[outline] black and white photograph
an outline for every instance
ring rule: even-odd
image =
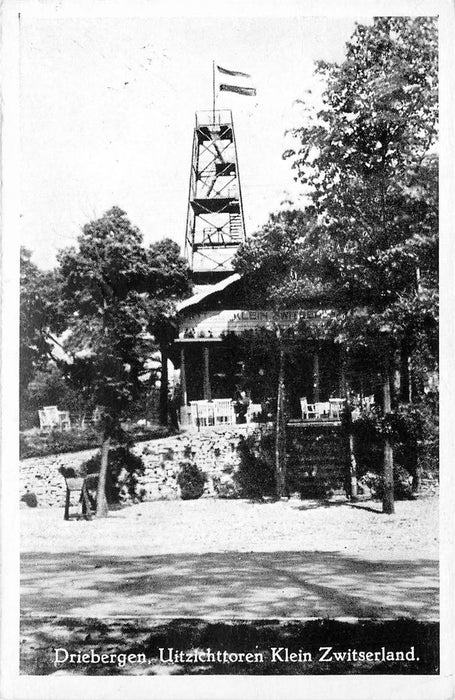
[[[361,687],[373,698],[449,698],[454,693],[447,660],[451,648],[447,550],[454,521],[438,503],[448,496],[444,472],[454,468],[440,453],[440,386],[448,387],[439,323],[440,268],[450,257],[441,220],[441,180],[441,125],[447,124],[441,49],[453,16],[453,4],[409,3],[397,14],[388,3],[315,6],[309,3],[248,3],[208,9],[204,2],[183,4],[35,2],[15,2],[6,42],[14,69],[7,79],[17,117],[5,113],[5,167],[14,146],[14,177],[5,179],[4,286],[16,290],[15,322],[3,325],[3,421],[12,489],[4,488],[3,530],[14,553],[8,553],[17,599],[6,614],[18,614],[7,653],[17,664],[4,698],[240,697],[237,683],[245,682],[243,697],[352,698]],[[127,690],[140,679],[143,696]]]

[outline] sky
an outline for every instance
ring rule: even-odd
[[[232,109],[235,128],[247,236],[257,230],[285,200],[302,205],[302,186],[294,182],[290,161],[283,161],[282,154],[289,142],[284,132],[301,121],[301,107],[295,99],[313,100],[318,88],[314,76],[315,60],[341,61],[355,22],[368,23],[368,17],[230,17],[44,18],[22,16],[20,28],[21,243],[33,251],[33,260],[45,270],[54,266],[58,250],[74,244],[82,226],[115,205],[125,210],[130,220],[143,232],[145,244],[169,236],[183,247],[188,200],[188,187],[195,111],[212,108],[212,60],[223,67],[250,73],[257,92],[256,98],[221,92],[216,107]]]

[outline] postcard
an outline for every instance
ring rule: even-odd
[[[449,67],[454,34],[454,6],[444,2],[359,3],[265,2],[228,3],[92,2],[6,2],[3,20],[3,87],[2,554],[2,691],[5,698],[348,698],[448,698],[453,696],[453,558],[451,389],[453,221],[453,76]]]

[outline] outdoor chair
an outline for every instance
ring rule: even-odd
[[[43,409],[46,415],[48,422],[55,427],[59,427],[60,423],[59,412],[57,406],[44,406]]]
[[[59,421],[60,429],[63,430],[68,430],[71,428],[70,413],[67,411],[59,411]]]
[[[330,415],[332,419],[340,420],[342,412],[344,408],[345,403],[345,399],[341,398],[333,398],[329,399],[330,407]]]
[[[53,424],[44,410],[41,409],[37,411],[39,414],[40,430],[44,432],[50,432],[54,426],[53,425]]]
[[[40,429],[43,431],[49,431],[55,428],[62,430],[68,430],[71,426],[70,415],[68,411],[59,411],[57,406],[46,406],[41,410],[39,410]]]
[[[235,423],[235,414],[232,399],[213,399],[214,415],[214,424],[217,425],[222,424],[227,425],[231,425]]]
[[[316,419],[320,417],[316,407],[316,404],[309,404],[306,397],[301,397],[300,401],[302,416],[302,420]]]
[[[246,415],[246,419],[247,423],[254,421],[254,420],[262,411],[262,405],[259,403],[250,403],[248,407]]]
[[[331,411],[331,405],[329,401],[325,402],[318,402],[314,404],[318,419],[319,418],[324,418],[328,419],[330,417]]]

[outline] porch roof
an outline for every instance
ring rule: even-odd
[[[184,300],[177,305],[177,311],[179,312],[187,308],[197,305],[212,295],[224,290],[232,284],[240,279],[239,273],[235,273],[213,285],[206,285],[201,289],[198,290],[194,295],[189,298]]]

